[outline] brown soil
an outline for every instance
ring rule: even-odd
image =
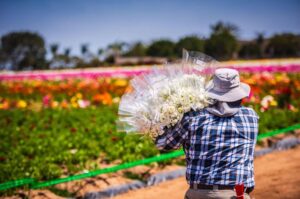
[[[251,193],[251,197],[257,199],[300,199],[300,146],[296,147],[296,148],[285,151],[274,152],[255,159],[255,176],[256,186],[255,191]],[[188,187],[184,177],[183,177],[170,181],[164,182],[156,186],[129,192],[115,197],[115,199],[149,199],[158,198],[183,199],[186,191]]]
[[[62,190],[65,190],[71,193],[76,193],[75,196],[78,197],[83,197],[86,193],[91,192],[95,192],[99,191],[104,190],[112,186],[120,185],[129,183],[133,181],[133,179],[129,179],[124,176],[126,172],[129,172],[138,175],[142,177],[147,178],[151,175],[161,172],[177,170],[184,167],[176,165],[171,165],[161,166],[156,163],[147,166],[143,165],[134,167],[129,169],[123,170],[113,173],[100,175],[92,178],[88,178],[84,179],[55,185],[55,188]],[[0,197],[0,199],[22,199],[21,195],[26,196],[31,199],[60,199],[64,198],[57,195],[48,190],[42,189],[44,190],[33,190],[29,191],[19,190],[14,196],[8,197]],[[102,168],[107,167],[113,165],[102,165],[101,169]]]
[[[256,186],[255,190],[251,195],[252,198],[261,199],[300,199],[300,146],[296,147],[296,148],[284,151],[279,151],[259,157],[255,159],[255,176]],[[185,177],[181,177],[174,180],[161,183],[159,185],[147,188],[136,190],[114,197],[116,199],[145,199],[162,198],[183,199],[185,192],[188,188]],[[124,184],[131,182],[132,180],[124,177],[124,171],[120,171],[115,173],[101,175],[94,178],[90,178],[78,181],[74,181],[57,185],[55,187],[59,189],[67,190],[70,192],[77,192],[77,196],[82,196],[87,192],[104,190],[109,187],[117,185]],[[157,165],[149,166],[140,166],[125,170],[138,174],[148,174],[145,176],[164,171],[169,171],[178,169],[183,167],[175,165],[171,165],[161,168]],[[62,199],[62,198],[47,190],[31,190],[29,198],[34,199]],[[16,195],[12,197],[1,197],[7,199],[16,199],[23,198]],[[29,192],[20,190],[19,192],[28,196]]]

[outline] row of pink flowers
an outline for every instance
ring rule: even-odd
[[[252,66],[236,67],[232,67],[230,68],[234,68],[240,71],[241,72],[255,73],[264,72],[282,72],[293,73],[300,72],[300,64],[291,64],[293,65],[277,66]]]
[[[151,67],[140,66],[142,67],[139,67],[111,68],[83,69],[64,70],[60,71],[59,70],[55,71],[41,71],[19,72],[8,72],[0,73],[0,80],[10,80],[33,79],[58,79],[81,78],[88,78],[111,77],[126,77],[124,78],[135,76],[151,70]],[[255,65],[253,66],[249,65],[243,66],[235,65],[221,66],[226,67],[234,68],[242,72],[254,73],[263,72],[286,72],[291,73],[300,72],[300,66],[299,62],[294,64],[282,65]]]
[[[40,79],[44,80],[59,79],[80,78],[89,78],[110,77],[123,77],[125,78],[140,74],[149,71],[150,68],[146,68],[142,67],[140,68],[134,67],[136,68],[123,68],[125,69],[119,68],[106,70],[106,69],[99,68],[98,70],[92,69],[77,69],[62,71],[56,70],[58,71],[38,71],[24,72],[20,72],[0,73],[0,81],[3,80],[12,80],[33,79]]]

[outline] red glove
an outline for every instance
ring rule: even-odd
[[[244,184],[243,183],[241,184],[235,185],[235,188],[237,199],[244,199]]]

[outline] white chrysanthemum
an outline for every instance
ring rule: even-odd
[[[122,119],[132,127],[127,131],[138,131],[145,135],[147,135],[154,139],[155,138],[163,133],[163,128],[173,126],[180,121],[185,113],[191,110],[203,109],[207,104],[207,98],[204,87],[205,85],[205,79],[201,76],[193,74],[180,74],[182,75],[161,76],[163,77],[148,78],[150,85],[142,90],[132,94],[135,97],[121,101],[120,108],[125,115]],[[134,104],[127,104],[132,102],[134,98]]]

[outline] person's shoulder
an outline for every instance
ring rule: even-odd
[[[245,115],[252,117],[257,117],[255,118],[259,119],[259,117],[255,110],[253,108],[249,107],[241,106],[241,110],[240,108],[242,114]]]
[[[210,113],[204,108],[203,109],[191,110],[186,113],[185,112],[185,116],[190,118],[199,117],[203,117],[207,115],[208,114]]]

